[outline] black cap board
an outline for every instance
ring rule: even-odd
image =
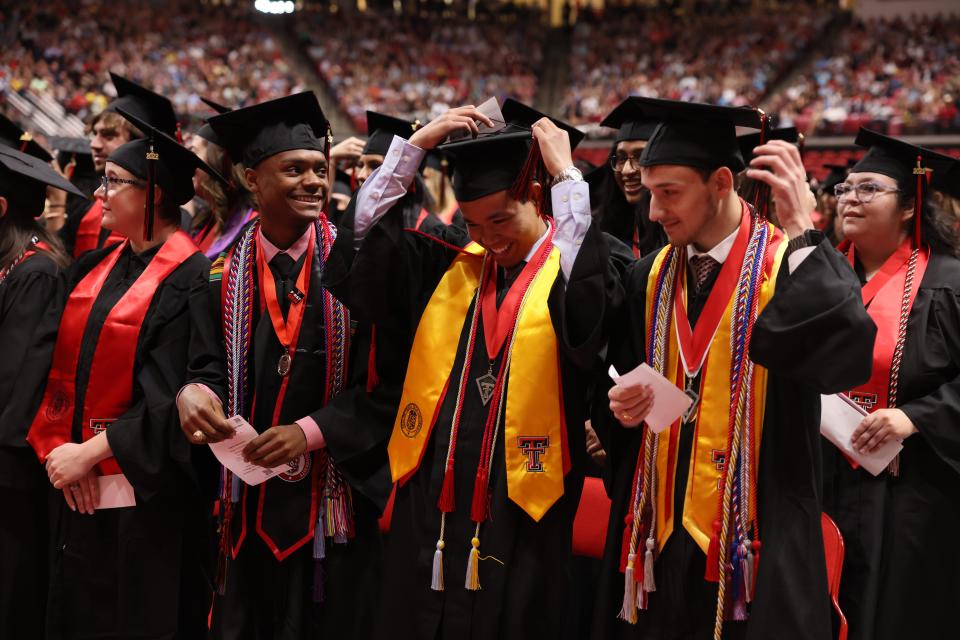
[[[52,155],[33,139],[32,135],[24,130],[11,120],[0,113],[0,143],[4,144],[10,147],[31,155],[46,162],[52,161]]]
[[[175,204],[182,205],[189,201],[194,195],[192,178],[198,168],[203,171],[227,187],[227,180],[203,161],[193,152],[162,131],[153,127],[135,116],[121,109],[117,112],[143,131],[147,137],[126,143],[114,151],[107,160],[122,167],[140,179],[147,180],[149,171],[149,160],[147,155],[152,145],[156,155],[156,183]]]
[[[377,112],[366,111],[368,138],[362,152],[363,155],[386,155],[395,135],[407,140],[420,126],[419,121],[412,122]]]
[[[0,145],[0,194],[8,200],[10,214],[34,217],[38,216],[43,212],[47,186],[51,186],[77,196],[85,197],[81,191],[53,169],[47,162],[30,154]]]
[[[206,121],[197,131],[195,135],[219,146],[223,146],[220,140],[213,129]],[[218,114],[229,113],[232,109],[209,99],[201,97],[201,101],[203,102]]]
[[[869,149],[862,159],[853,166],[849,173],[873,172],[881,174],[896,180],[899,188],[910,195],[916,191],[916,176],[914,172],[919,156],[923,168],[933,172],[929,177],[935,187],[945,182],[948,171],[955,161],[952,157],[861,127],[854,143]]]
[[[642,108],[636,105],[634,97],[629,97],[623,101],[601,121],[600,126],[617,129],[615,142],[634,141],[638,140],[643,141],[649,140],[660,121],[644,115]]]
[[[121,109],[127,113],[135,116],[142,121],[172,137],[177,137],[178,121],[172,103],[169,99],[154,92],[133,81],[111,72],[110,76],[119,96],[106,107],[104,111],[113,111],[119,113]]]
[[[506,191],[514,187],[530,156],[533,138],[530,127],[545,115],[514,100],[506,100],[502,110],[507,126],[497,131],[485,134],[475,139],[460,140],[442,145],[437,149],[452,157],[454,166],[452,185],[458,202],[470,202],[500,191]],[[583,134],[570,124],[550,118],[555,124],[568,132],[572,149],[583,139]]]
[[[756,147],[760,145],[761,134],[759,132],[741,135],[737,138],[742,157],[745,163],[749,163],[753,156],[753,152]],[[795,127],[774,128],[767,132],[766,141],[777,140],[782,140],[796,145],[800,139],[800,135],[798,131]]]
[[[641,166],[678,165],[710,170],[725,166],[735,173],[742,171],[745,165],[736,136],[737,126],[760,129],[762,125],[761,112],[755,109],[746,107],[728,107],[698,103],[638,97],[632,97],[632,101],[636,116],[660,121],[644,149],[641,159]]]
[[[304,149],[327,152],[331,135],[330,126],[313,92],[307,91],[224,113],[210,118],[208,122],[225,148],[234,160],[242,162],[246,167],[253,168],[266,158],[285,151]]]

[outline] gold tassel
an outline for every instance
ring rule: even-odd
[[[471,549],[469,553],[466,575],[465,587],[467,590],[476,591],[480,589],[479,578],[479,550],[480,540],[476,536],[471,539]]]

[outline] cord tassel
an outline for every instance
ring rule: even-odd
[[[444,591],[443,560],[443,552],[445,545],[443,539],[439,539],[436,544],[436,548],[433,560],[431,589],[435,591]]]
[[[719,582],[720,578],[719,569],[719,541],[721,525],[720,520],[715,520],[713,524],[713,533],[710,539],[708,550],[705,572],[705,580],[712,582]]]
[[[479,576],[479,549],[480,541],[478,537],[474,536],[471,540],[471,548],[468,557],[465,586],[466,590],[476,591],[480,589]]]
[[[634,566],[636,555],[631,553],[628,556],[624,580],[624,591],[622,608],[617,617],[631,624],[636,624],[637,620],[637,594],[636,583],[634,577]]]
[[[742,551],[744,564],[743,573],[745,596],[746,603],[752,602],[753,598],[755,573],[754,558],[752,550],[752,542],[748,537],[744,542]]]
[[[473,492],[471,510],[471,519],[475,522],[480,523],[486,520],[487,516],[488,498],[488,475],[486,467],[480,467],[477,472]]]

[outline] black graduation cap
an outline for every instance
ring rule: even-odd
[[[514,189],[538,177],[534,173],[545,173],[542,168],[531,167],[533,139],[531,128],[544,114],[509,98],[504,104],[502,111],[506,126],[499,130],[482,134],[478,138],[461,140],[441,145],[438,150],[452,156],[454,163],[452,186],[459,202],[469,202],[497,192]],[[551,118],[556,125],[568,132],[571,148],[575,148],[585,135],[570,124]]]
[[[34,218],[43,213],[47,185],[77,196],[84,197],[83,193],[51,167],[47,162],[33,155],[0,145],[0,192],[8,201],[10,213]]]
[[[760,145],[761,133],[757,132],[742,135],[737,138],[743,160],[748,164],[753,155],[753,150]],[[794,144],[798,144],[800,137],[798,130],[794,127],[784,127],[768,130],[766,137],[766,141],[777,140],[782,140]]]
[[[508,129],[521,128],[528,130],[538,121],[547,115],[509,97],[503,104],[501,111]],[[574,126],[558,119],[549,117],[554,124],[568,133],[571,149],[576,148],[586,135]]]
[[[922,201],[929,185],[936,187],[946,180],[949,172],[956,161],[952,157],[861,127],[855,140],[856,145],[869,148],[863,158],[853,166],[849,173],[871,172],[887,176],[895,180],[899,189],[906,194],[914,197],[915,212],[914,219],[914,242],[918,247],[922,240],[921,233]],[[920,194],[916,193],[919,179]]]
[[[212,117],[208,122],[233,159],[241,162],[247,167],[252,168],[268,157],[290,150],[303,149],[328,152],[331,135],[330,125],[312,91],[306,91],[232,111]]]
[[[121,109],[153,127],[174,138],[178,138],[178,122],[172,102],[167,98],[156,93],[128,79],[111,72],[110,76],[118,95],[104,110],[119,113]]]
[[[197,131],[195,135],[219,146],[223,145],[213,129],[206,121]],[[218,114],[230,113],[232,109],[209,99],[201,97],[201,101],[203,102]]]
[[[698,103],[639,97],[631,97],[632,109],[638,117],[660,121],[643,151],[640,162],[642,166],[678,165],[710,170],[725,166],[735,173],[742,171],[746,166],[742,157],[736,135],[736,126],[761,129],[762,123],[761,111],[747,107],[729,107]]]
[[[844,182],[852,163],[845,164],[825,164],[824,167],[830,170],[825,179],[821,182],[820,187],[823,192],[833,195],[833,190],[836,185]]]
[[[363,155],[371,154],[385,156],[395,135],[407,140],[420,126],[419,121],[412,122],[377,112],[366,111],[368,138],[362,151]]]
[[[952,157],[861,127],[854,143],[869,150],[853,167],[849,173],[869,172],[878,173],[892,178],[897,181],[898,187],[908,193],[915,193],[917,180],[915,170],[918,166],[918,156],[921,160],[920,166],[930,172],[929,179],[935,183],[940,184],[955,161]]]
[[[659,119],[652,119],[644,115],[642,109],[635,104],[636,97],[629,97],[623,101],[601,121],[600,126],[617,129],[615,142],[641,140],[648,141],[659,123]]]
[[[11,120],[4,115],[0,113],[0,143],[29,154],[46,162],[52,161],[52,155],[33,139],[32,135],[24,130]]]
[[[192,179],[197,168],[203,171],[227,187],[227,180],[174,138],[122,109],[117,112],[145,133],[146,138],[134,140],[119,146],[106,160],[120,166],[147,183],[147,195],[145,209],[145,240],[152,239],[154,220],[153,188],[159,185],[168,201],[178,205],[184,204],[193,198],[194,192]]]
[[[80,174],[86,174],[95,171],[88,139],[71,137],[51,136],[47,139],[51,148],[57,152],[57,161],[62,170],[66,172],[68,179],[75,181],[75,175]]]

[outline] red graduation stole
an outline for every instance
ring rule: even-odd
[[[878,327],[874,348],[872,373],[868,382],[850,391],[848,396],[868,412],[896,406],[897,387],[900,361],[906,337],[906,324],[929,260],[929,246],[912,249],[913,237],[908,237],[886,261],[879,271],[862,288],[863,301],[869,315]],[[850,243],[845,243],[846,254],[852,267],[855,260],[855,247]]]
[[[104,430],[130,408],[132,401],[135,357],[141,328],[154,294],[165,279],[197,250],[187,234],[178,230],[164,244],[145,270],[110,311],[102,327],[91,364],[87,389],[82,410],[82,440],[86,441]],[[76,372],[83,338],[92,308],[106,280],[129,241],[125,240],[85,276],[71,293],[65,307],[56,343],[52,367],[41,406],[28,432],[27,439],[43,463],[54,448],[72,440],[71,428],[74,418],[76,395]],[[123,472],[112,456],[98,464],[99,472],[104,476]]]
[[[97,199],[84,215],[78,227],[74,246],[73,257],[78,258],[85,253],[100,247],[99,240],[102,227],[103,208],[102,201]],[[110,235],[104,245],[122,241],[124,237],[112,230]]]

